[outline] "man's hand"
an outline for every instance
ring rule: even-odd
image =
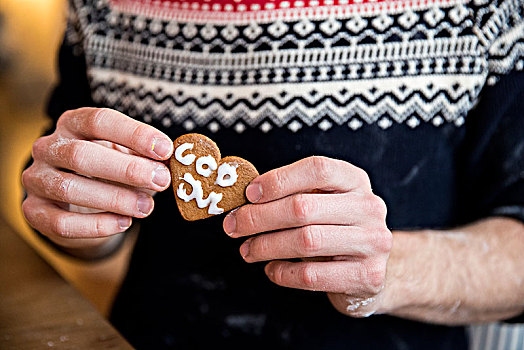
[[[152,127],[134,120],[114,110],[91,108],[82,108],[64,113],[58,121],[56,129],[53,134],[38,139],[33,146],[33,163],[22,175],[22,181],[28,195],[23,204],[23,211],[26,218],[33,227],[57,243],[67,248],[87,248],[99,246],[108,241],[108,237],[124,231],[131,226],[132,217],[141,218],[148,216],[153,209],[154,202],[150,191],[163,191],[170,185],[170,174],[168,169],[162,162],[170,157],[173,151],[172,141],[164,134]]]
[[[385,280],[387,263],[392,245],[392,236],[385,223],[386,207],[382,199],[372,193],[369,179],[365,171],[343,161],[322,157],[310,157],[287,166],[270,171],[253,180],[246,190],[247,197],[253,204],[248,204],[229,214],[224,221],[224,229],[231,237],[242,237],[265,233],[248,239],[239,249],[246,262],[272,261],[266,265],[265,271],[270,280],[279,285],[288,287],[328,292],[331,300],[338,309],[352,316],[366,316],[376,312]],[[292,258],[303,258],[297,262],[285,261]]]

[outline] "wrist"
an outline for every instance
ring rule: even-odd
[[[422,280],[424,277],[413,272],[413,262],[416,261],[417,269],[424,265],[427,274],[431,274],[432,265],[427,262],[421,253],[416,247],[424,246],[428,246],[430,237],[422,232],[417,233],[401,231],[393,231],[393,245],[387,265],[386,276],[386,280],[383,291],[377,301],[377,313],[384,314],[400,314],[403,310],[425,306],[436,300],[429,300],[429,295],[436,295],[428,291],[438,287],[437,281],[432,281]]]

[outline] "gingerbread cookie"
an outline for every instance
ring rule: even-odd
[[[173,187],[177,205],[182,216],[185,220],[192,221],[201,219],[226,212],[246,203],[245,190],[248,185],[259,173],[249,161],[233,156],[229,156],[222,159],[219,148],[212,140],[202,134],[186,134],[181,136],[174,141],[174,153],[170,160],[170,165]]]

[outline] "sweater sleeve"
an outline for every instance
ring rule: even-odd
[[[487,80],[488,85],[494,85],[505,75],[513,71],[522,71],[524,68],[524,1],[520,0],[494,0],[490,1],[476,0],[473,2],[483,4],[476,10],[476,20],[479,25],[477,32],[481,44],[485,46],[487,50],[488,79]]]
[[[466,135],[457,166],[460,170],[460,203],[459,207],[462,212],[461,217],[467,222],[495,216],[509,217],[524,223],[524,72],[513,72],[500,76],[496,85],[485,87],[478,104],[468,117],[466,125]],[[524,322],[524,314],[510,321],[514,322]]]
[[[64,112],[68,110],[84,107],[96,106],[91,97],[91,93],[88,79],[86,62],[82,47],[82,39],[79,28],[79,23],[74,9],[71,3],[68,12],[67,24],[63,39],[58,52],[58,80],[51,93],[47,105],[47,115],[52,121],[50,128],[43,134],[48,135],[55,130],[57,121]],[[39,232],[34,230],[37,235],[51,246],[58,252],[66,255],[70,255],[67,251]],[[25,168],[29,167],[33,161],[31,157],[27,163]],[[113,252],[108,252],[108,254],[100,257],[100,259],[110,255]],[[116,247],[114,251],[119,250]]]
[[[83,47],[83,39],[81,35],[80,26],[76,13],[72,4],[69,7],[66,29],[63,40],[58,53],[58,71],[59,75],[58,80],[50,96],[47,107],[47,114],[54,121],[51,130],[53,130],[58,119],[65,111],[82,107],[90,107],[95,106],[91,96]]]

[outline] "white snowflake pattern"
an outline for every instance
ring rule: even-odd
[[[144,17],[142,16],[137,16],[133,23],[134,25],[134,29],[139,32],[143,31],[146,27],[146,22]]]
[[[366,20],[361,17],[357,15],[350,18],[346,23],[346,27],[354,33],[358,33],[367,26],[367,20]]]
[[[436,116],[432,121],[433,125],[437,127],[443,124],[444,121],[442,117],[438,116]]]
[[[459,5],[455,7],[449,12],[449,18],[456,24],[460,24],[467,15],[468,17],[469,12],[467,8],[463,5]]]
[[[242,122],[239,122],[235,124],[234,129],[236,132],[240,134],[241,133],[245,131],[246,127]]]
[[[256,39],[263,31],[263,29],[255,22],[250,22],[250,24],[245,28],[243,32],[245,36],[252,40]]]
[[[348,124],[348,125],[352,130],[356,130],[362,127],[363,123],[359,120],[355,118],[353,118]]]
[[[161,21],[157,19],[156,19],[150,22],[149,29],[152,34],[157,34],[161,32],[163,28],[163,25]]]
[[[198,32],[197,27],[192,23],[187,23],[182,30],[183,35],[188,39],[190,39],[194,37]]]
[[[212,133],[216,133],[220,128],[220,126],[216,121],[212,121],[212,122],[208,124],[208,128]]]
[[[294,120],[288,125],[288,129],[295,133],[302,128],[302,124],[296,120]]]
[[[377,123],[379,127],[385,130],[392,126],[392,124],[393,124],[391,120],[385,117],[382,117]]]
[[[333,125],[329,120],[325,119],[318,124],[318,126],[322,131],[326,131],[330,129]]]
[[[222,28],[221,34],[226,40],[230,41],[234,39],[238,36],[239,32],[237,28],[233,25],[232,24],[228,24],[223,30]]]
[[[268,122],[266,121],[260,125],[260,130],[265,133],[269,132],[272,128],[272,125]]]
[[[341,24],[341,23],[333,18],[329,18],[329,19],[321,23],[319,27],[326,34],[331,36],[332,35],[339,30],[342,25]]]
[[[182,125],[188,131],[189,131],[193,130],[196,126],[194,122],[192,120],[188,119],[184,121]]]
[[[276,38],[278,38],[285,34],[288,30],[289,26],[284,23],[280,19],[272,24],[268,27],[268,31],[270,35]]]
[[[429,11],[424,14],[424,19],[429,25],[433,27],[437,25],[444,17],[445,16],[443,11],[436,7],[433,8],[433,9]]]
[[[178,25],[175,21],[172,21],[166,26],[165,30],[166,34],[170,36],[175,36],[179,33],[179,29],[180,30]]]
[[[209,40],[215,37],[217,34],[218,33],[215,27],[212,25],[208,23],[205,25],[204,25],[200,31],[202,38]]]
[[[304,37],[313,31],[315,27],[313,23],[306,18],[303,18],[293,26],[294,31],[301,36]]]
[[[393,19],[389,16],[383,13],[381,15],[372,20],[372,25],[380,31],[384,31],[385,30],[393,24]]]
[[[409,29],[418,22],[419,16],[411,10],[408,10],[402,14],[398,19],[399,24],[406,29]]]
[[[414,116],[409,119],[408,118],[407,124],[409,127],[414,129],[415,128],[420,124],[420,121]]]

